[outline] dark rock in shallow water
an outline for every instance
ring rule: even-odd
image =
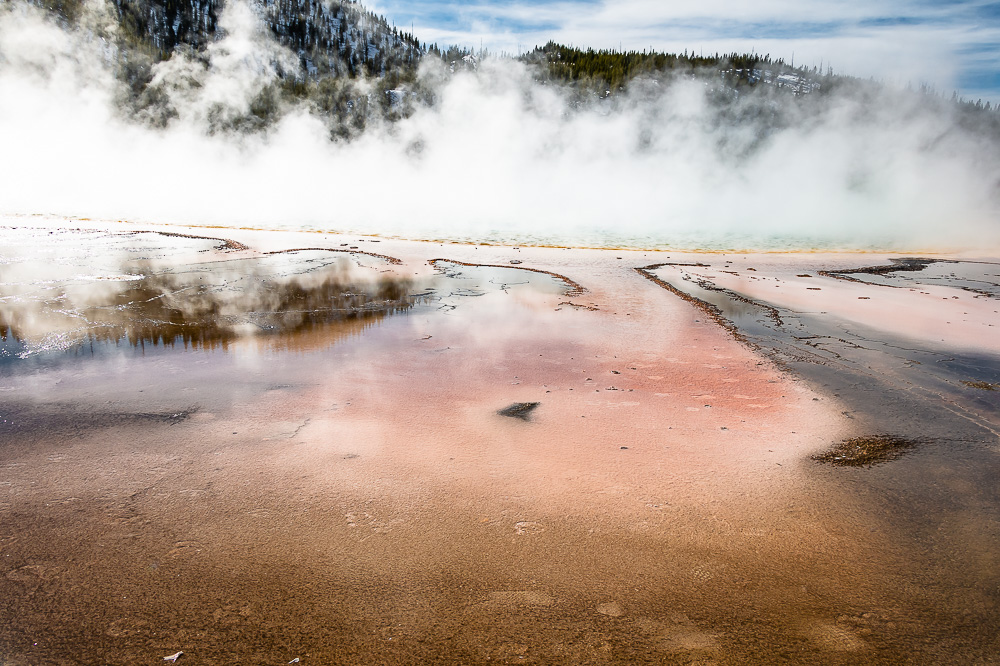
[[[538,402],[525,402],[523,403],[514,403],[502,409],[498,410],[498,415],[522,419],[527,421],[534,409],[541,404]]]

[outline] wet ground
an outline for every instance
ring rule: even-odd
[[[940,604],[952,615],[949,640],[960,642],[961,625],[990,627],[968,641],[985,649],[979,657],[988,663],[998,659],[995,643],[987,635],[996,628],[1000,537],[1000,496],[995,481],[999,472],[997,448],[1000,421],[1000,352],[998,348],[1000,264],[992,262],[901,258],[870,266],[844,259],[835,270],[823,259],[805,260],[779,271],[751,267],[746,261],[709,260],[698,266],[657,266],[645,270],[692,298],[717,317],[735,324],[738,334],[768,357],[807,381],[818,391],[840,400],[856,431],[903,443],[877,475],[861,474],[851,479],[857,493],[885,518],[926,569],[911,578],[930,595],[941,594]],[[835,292],[844,286],[837,281],[852,281],[847,298],[803,294],[802,290]],[[974,660],[959,649],[954,655],[934,657],[953,664]],[[949,308],[936,310],[932,301],[944,301]],[[922,309],[930,322],[913,316]],[[955,336],[946,330],[954,324]]]
[[[993,439],[1000,427],[1000,336],[995,333],[1000,327],[1000,263],[902,259],[874,267],[827,269],[810,266],[813,270],[793,275],[772,271],[765,273],[731,262],[688,266],[666,265],[641,268],[640,272],[691,298],[748,342],[779,363],[854,406],[858,414],[899,435],[917,438],[944,436]],[[849,295],[841,294],[843,280],[851,281]],[[946,301],[947,309],[939,307],[940,300]]]
[[[989,344],[974,345],[980,327],[989,328],[996,297],[975,271],[925,286],[933,292],[975,286],[947,304],[970,312],[955,345],[900,335],[901,316],[860,316],[832,297],[815,311],[800,306],[820,290],[878,302],[882,290],[923,296],[918,274],[820,274],[853,267],[841,258],[751,266],[708,254],[694,267],[646,268],[647,273],[685,293],[716,303],[714,312],[684,301],[634,269],[670,260],[654,253],[444,246],[373,239],[241,233],[229,239],[94,226],[93,230],[5,227],[0,242],[0,664],[153,664],[182,650],[181,663],[779,663],[989,663],[997,659],[998,519],[995,418],[995,355]],[[870,467],[835,467],[812,460],[847,437],[880,433],[918,442],[896,459]],[[803,293],[765,301],[752,274],[788,290],[797,279]],[[722,269],[747,277],[744,284],[719,284]],[[733,323],[744,344],[716,320]]]

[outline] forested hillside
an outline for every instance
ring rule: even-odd
[[[443,72],[474,68],[489,55],[454,46],[443,49],[423,42],[352,0],[249,0],[249,6],[262,28],[294,56],[294,62],[283,60],[273,63],[274,80],[259,90],[245,111],[213,114],[210,123],[212,131],[255,131],[265,128],[289,109],[304,103],[328,122],[332,137],[351,137],[374,120],[389,121],[409,115],[417,105],[433,103],[435,91],[418,77],[419,64],[428,57],[443,64]],[[813,68],[795,67],[781,59],[757,53],[697,54],[578,49],[550,42],[518,58],[541,83],[567,88],[577,106],[622,96],[637,82],[659,84],[680,77],[703,79],[719,104],[729,108],[750,93],[788,100],[778,108],[772,106],[770,124],[781,125],[790,105],[848,89],[852,95],[874,95],[882,85]],[[180,56],[207,63],[206,51],[227,34],[220,22],[225,0],[106,0],[117,26],[113,39],[119,79],[126,84],[122,104],[135,116],[158,126],[172,122],[177,115],[161,82],[154,76],[156,64]],[[1000,115],[986,103],[939,98],[925,90],[914,91],[956,111],[966,125],[1000,134]],[[31,0],[71,25],[85,12],[84,0]],[[733,108],[734,119],[749,110]]]
[[[415,37],[392,26],[383,18],[365,10],[360,4],[347,0],[255,0],[254,8],[278,42],[300,56],[301,73],[315,78],[328,75],[353,77],[362,76],[382,76],[394,72],[412,70],[424,50]],[[123,31],[131,42],[151,48],[160,58],[167,57],[179,44],[200,48],[217,37],[218,17],[222,11],[222,0],[112,0]]]
[[[273,62],[275,81],[259,91],[243,115],[221,114],[213,119],[212,130],[256,130],[267,126],[288,109],[304,102],[330,123],[332,136],[351,136],[373,119],[393,119],[410,112],[414,103],[427,100],[429,93],[417,84],[416,73],[420,60],[428,55],[461,65],[468,51],[452,47],[443,51],[435,45],[422,44],[412,33],[400,29],[352,0],[251,0],[247,3],[265,31],[298,59],[293,67],[285,60]],[[207,65],[206,49],[226,36],[226,30],[219,22],[225,8],[224,0],[106,0],[118,28],[110,35],[101,35],[112,41],[120,80],[126,84],[122,104],[136,116],[159,126],[171,122],[177,115],[155,75],[154,66],[179,54]],[[88,9],[84,0],[29,0],[53,14],[61,23],[77,25]]]
[[[885,98],[888,91],[882,83],[834,73],[829,67],[824,71],[817,67],[797,67],[779,58],[773,59],[769,54],[737,53],[702,55],[686,51],[682,54],[642,51],[586,50],[550,42],[522,56],[521,60],[535,66],[540,80],[570,87],[579,99],[615,97],[625,92],[636,82],[662,84],[678,76],[701,79],[708,85],[712,99],[726,110],[722,115],[736,122],[750,111],[760,123],[760,105],[739,105],[740,95],[765,96],[776,102],[766,106],[768,118],[764,119],[764,127],[782,126],[804,105],[821,105],[837,94],[863,99]],[[903,97],[918,96],[921,101],[955,117],[960,126],[1000,139],[1000,106],[994,108],[987,102],[959,99],[956,94],[946,98],[923,85],[917,89],[901,91]]]

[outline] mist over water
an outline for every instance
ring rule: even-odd
[[[109,8],[94,2],[78,31],[63,29],[22,3],[0,9],[0,213],[61,215],[162,223],[340,231],[419,238],[570,245],[738,249],[995,249],[1000,247],[1000,158],[994,141],[959,127],[945,105],[887,89],[883,96],[851,94],[793,103],[785,96],[760,93],[725,106],[712,102],[718,91],[704,80],[678,79],[671,83],[637,82],[626,95],[581,105],[558,87],[536,83],[526,65],[487,58],[476,72],[449,73],[428,57],[419,75],[434,86],[436,100],[396,123],[373,124],[352,140],[332,140],[326,123],[306,106],[286,109],[277,124],[258,132],[215,131],[219,117],[246,115],[251,99],[296,58],[272,41],[248,6],[231,1],[219,22],[228,34],[199,59],[179,53],[155,66],[153,86],[168,102],[172,117],[161,128],[121,110],[122,90],[113,73],[113,22]]]
[[[65,351],[73,355],[116,353],[128,348],[152,349],[159,347],[212,350],[248,340],[277,349],[329,345],[340,338],[355,334],[391,315],[407,311],[415,302],[416,282],[406,277],[390,277],[378,271],[386,261],[376,256],[316,250],[289,251],[235,259],[218,252],[219,240],[156,234],[61,231],[40,231],[4,228],[0,241],[0,369],[35,367],[23,361],[57,362]]]

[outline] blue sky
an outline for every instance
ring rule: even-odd
[[[411,26],[420,40],[516,53],[551,40],[584,47],[713,52],[754,51],[812,66],[832,67],[836,73],[875,78],[900,85],[926,83],[949,95],[956,89],[963,97],[1000,102],[1000,1],[972,0],[759,0],[736,2],[732,0],[544,0],[533,2],[518,0],[377,0],[363,4],[401,26]]]

